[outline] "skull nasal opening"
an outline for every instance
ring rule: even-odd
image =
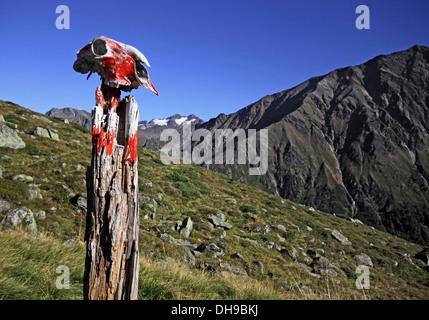
[[[96,39],[92,44],[92,50],[95,55],[101,56],[106,54],[108,50],[107,49],[106,43],[105,41],[101,39]]]

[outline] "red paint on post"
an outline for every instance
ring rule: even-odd
[[[137,132],[129,138],[127,144],[127,156],[128,154],[127,160],[133,163],[135,163],[137,159],[138,151],[138,132]]]
[[[115,138],[113,129],[111,134],[101,129],[97,126],[93,128],[92,136],[93,140],[93,145],[95,150],[96,149],[98,154],[102,152],[103,147],[106,147],[106,151],[108,155],[111,155],[113,151],[114,140]]]

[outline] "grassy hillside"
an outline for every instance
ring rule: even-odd
[[[428,269],[423,262],[415,257],[423,247],[342,217],[326,214],[236,182],[223,175],[193,165],[164,165],[155,152],[139,148],[140,235],[141,267],[139,282],[139,299],[429,299]],[[6,228],[0,229],[0,299],[81,299],[85,249],[83,241],[85,226],[85,212],[70,200],[85,192],[85,168],[90,163],[91,145],[91,133],[82,126],[51,117],[46,117],[12,103],[0,101],[0,113],[9,127],[16,131],[27,145],[22,149],[0,148],[0,165],[3,169],[0,181],[0,200],[7,202],[12,207],[0,212],[0,221],[11,209],[25,207],[35,212],[45,211],[45,215],[37,221],[38,236],[30,235],[23,225],[13,232]],[[364,264],[356,256],[363,254],[369,256],[374,267],[370,267],[370,290],[356,290],[356,266]],[[70,289],[57,289],[55,283],[58,276],[55,271],[61,264],[70,268]],[[42,197],[29,200],[29,182],[13,181],[20,174],[32,177]],[[56,129],[59,137],[58,141],[33,134],[36,127]],[[192,219],[193,227],[189,237],[180,233],[180,225],[187,216]],[[230,227],[225,230],[210,223],[220,211]],[[336,229],[348,239],[351,245],[342,244],[333,234]]]

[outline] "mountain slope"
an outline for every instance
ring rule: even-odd
[[[232,178],[259,187],[288,199],[316,207],[321,210],[357,218],[374,227],[422,244],[429,245],[429,47],[415,46],[407,50],[387,55],[381,55],[361,65],[338,69],[326,75],[312,78],[291,89],[267,96],[255,103],[230,115],[223,114],[197,127],[212,130],[219,128],[269,129],[269,172],[263,176],[249,176],[246,168],[238,166],[210,165],[210,169],[226,173]]]
[[[139,147],[138,162],[139,176],[140,235],[141,261],[139,288],[139,299],[423,299],[429,299],[427,262],[422,247],[349,219],[324,213],[231,180],[227,176],[192,165],[168,165],[161,163],[158,153]],[[85,167],[90,163],[91,147],[91,134],[78,124],[64,122],[57,118],[45,118],[30,110],[0,100],[0,113],[5,121],[0,123],[13,129],[26,144],[22,149],[0,148],[0,221],[5,221],[17,209],[27,208],[28,226],[24,220],[18,227],[39,234],[39,238],[9,231],[10,227],[3,222],[0,232],[0,297],[7,299],[80,299],[82,295],[82,281],[85,249],[82,241],[85,228]],[[70,266],[70,290],[58,290],[54,284],[58,276],[55,270],[58,265]],[[360,273],[355,270],[358,265],[367,265],[370,273],[370,289],[364,292],[356,288],[356,280]],[[46,128],[57,131],[58,140],[35,134],[35,128]],[[39,194],[32,198],[30,191],[38,189]],[[189,219],[194,223],[189,227]]]
[[[72,122],[80,124],[89,130],[91,129],[91,114],[88,112],[84,110],[80,110],[72,108],[63,108],[59,109],[57,108],[53,108],[45,114],[52,117],[56,117],[66,119]]]

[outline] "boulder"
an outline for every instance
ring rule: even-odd
[[[264,266],[262,262],[260,261],[251,261],[247,263],[246,262],[246,266],[249,272],[250,273],[254,275],[259,274],[264,274]]]
[[[197,251],[204,253],[205,253],[210,256],[215,257],[219,256],[224,254],[222,249],[218,247],[215,243],[212,242],[207,244],[202,244],[197,247],[196,250]]]
[[[259,226],[255,227],[252,229],[251,228],[251,232],[264,234],[268,234],[271,230],[270,229],[267,225],[263,226]]]
[[[37,136],[46,138],[50,138],[49,132],[46,128],[40,127],[36,127],[34,130],[33,134]]]
[[[238,277],[245,278],[248,276],[247,272],[243,269],[233,265],[231,265],[223,262],[219,264],[219,268],[222,270],[228,271],[227,272],[228,274],[232,274]],[[221,272],[223,271],[220,272],[223,274],[225,274]]]
[[[358,255],[353,256],[355,257],[354,258],[365,265],[370,266],[368,267],[373,267],[373,263],[371,259],[367,254],[363,253],[362,253]]]
[[[87,194],[78,194],[72,198],[70,200],[72,204],[78,207],[85,212],[87,211]]]
[[[180,228],[180,234],[184,236],[186,238],[188,238],[191,233],[193,229],[193,223],[190,217],[188,217],[183,220],[183,221]]]
[[[33,182],[33,177],[25,175],[26,174],[18,174],[12,177],[13,182],[14,181],[17,181],[27,183]]]
[[[335,229],[333,230],[327,229],[331,231],[331,233],[332,237],[339,241],[341,244],[346,245],[352,245],[352,243],[343,235],[337,230]]]
[[[228,230],[232,228],[232,225],[228,223],[224,214],[220,212],[219,212],[214,215],[208,218],[209,222],[215,227],[219,227]]]
[[[33,134],[40,137],[49,138],[55,140],[59,140],[58,130],[49,128],[37,127],[34,130]]]
[[[273,225],[272,227],[281,231],[287,232],[287,230],[285,226],[280,224],[276,225]]]
[[[68,247],[72,247],[76,246],[79,242],[79,238],[76,236],[72,238],[63,242],[63,246]]]
[[[0,124],[0,147],[14,149],[21,149],[25,148],[25,142],[19,136],[16,132],[16,131],[3,124]]]
[[[29,195],[28,200],[36,199],[34,198],[42,199],[43,197],[40,190],[39,185],[35,184],[30,184],[29,183],[28,188]]]
[[[8,210],[12,208],[12,204],[11,204],[7,201],[1,198],[0,199],[0,213]]]
[[[1,222],[2,225],[7,228],[14,228],[22,224],[26,225],[28,231],[33,234],[38,234],[37,226],[33,212],[29,209],[25,207],[21,207],[16,209],[10,210],[4,217]]]
[[[44,220],[46,217],[46,212],[43,210],[39,210],[34,212],[34,218],[37,220]]]

